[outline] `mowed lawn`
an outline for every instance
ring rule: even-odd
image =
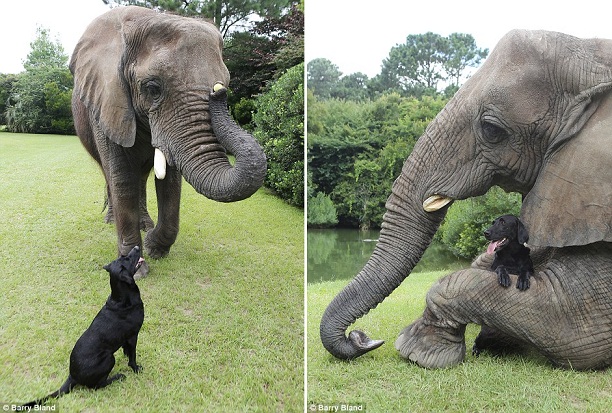
[[[458,366],[440,370],[428,370],[402,359],[394,347],[394,342],[401,330],[423,314],[426,292],[434,282],[446,274],[445,272],[413,273],[382,303],[350,328],[365,331],[371,338],[386,340],[382,347],[350,362],[335,359],[321,345],[319,333],[319,323],[326,306],[349,281],[324,282],[308,285],[307,344],[308,371],[307,376],[307,401],[313,411],[319,411],[326,406],[363,406],[368,413],[399,412],[501,412],[505,413],[524,412],[577,412],[610,412],[612,404],[612,369],[601,371],[579,372],[553,368],[542,356],[534,353],[496,358],[484,353],[477,357],[471,355],[471,348],[479,331],[479,326],[468,325],[466,333],[467,356],[465,362]]]
[[[144,371],[136,376],[127,365],[127,359],[119,350],[113,373],[125,373],[127,379],[97,391],[79,387],[56,402],[60,412],[240,412],[303,412],[304,344],[304,290],[303,211],[287,205],[263,188],[246,201],[224,204],[208,200],[183,183],[180,235],[166,259],[150,260],[151,274],[138,282],[145,308],[145,317],[136,352]],[[68,375],[69,355],[73,345],[103,305],[110,292],[108,275],[101,267],[116,258],[115,226],[103,224],[105,183],[100,170],[75,137],[0,133],[0,403],[23,403],[57,390]],[[153,176],[149,182],[149,210],[154,220],[157,214]]]

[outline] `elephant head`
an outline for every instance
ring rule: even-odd
[[[362,331],[352,331],[348,337],[344,334],[349,326],[384,300],[410,273],[429,244],[452,201],[483,194],[494,185],[525,195],[521,216],[528,229],[531,245],[560,247],[612,240],[612,41],[598,39],[584,40],[553,32],[517,30],[507,33],[482,66],[464,85],[430,124],[406,161],[388,199],[379,241],[375,250],[362,270],[329,304],[321,320],[320,333],[323,344],[330,353],[341,359],[353,359],[381,345],[382,341],[369,339]]]
[[[198,192],[211,199],[226,202],[241,200],[250,196],[262,185],[266,170],[265,155],[253,137],[234,123],[228,114],[225,97],[227,92],[221,85],[229,83],[229,74],[222,60],[222,38],[215,26],[200,20],[167,15],[137,7],[121,7],[106,13],[92,22],[75,48],[70,65],[75,78],[74,97],[80,100],[90,112],[100,132],[113,142],[124,147],[133,147],[137,142],[146,140],[152,155],[155,148],[155,171],[158,179],[164,179],[166,165],[174,166]],[[229,161],[225,151],[231,152],[236,158],[234,166]]]

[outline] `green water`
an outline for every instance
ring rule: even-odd
[[[375,248],[380,232],[376,230],[363,231],[347,229],[315,230],[309,229],[307,235],[307,281],[311,283],[331,280],[352,279],[361,270]],[[414,268],[413,272],[445,270],[451,271],[460,268],[469,266],[469,262],[456,257],[441,244],[432,243],[423,256],[418,265]]]

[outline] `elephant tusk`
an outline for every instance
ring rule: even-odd
[[[434,212],[439,210],[448,204],[453,201],[453,199],[445,196],[439,195],[432,195],[426,199],[423,203],[423,209],[427,212]]]
[[[154,170],[156,178],[160,180],[164,179],[166,175],[166,160],[165,156],[161,150],[155,147],[154,164]]]
[[[225,88],[223,83],[221,82],[217,82],[213,87],[213,92],[218,92],[220,90]]]

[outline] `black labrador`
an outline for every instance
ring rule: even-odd
[[[487,250],[487,253],[495,255],[491,268],[498,276],[498,283],[504,287],[512,285],[508,273],[518,274],[518,278],[516,288],[522,291],[527,290],[530,286],[529,278],[532,276],[534,271],[532,261],[530,257],[530,249],[522,245],[529,240],[528,233],[524,225],[516,216],[510,215],[504,215],[494,220],[492,226],[485,231],[484,235],[487,240],[491,241]]]
[[[77,341],[70,356],[70,373],[67,379],[60,389],[41,399],[25,404],[24,407],[31,407],[43,404],[49,399],[58,397],[71,391],[74,386],[81,385],[95,389],[102,388],[117,380],[125,378],[124,374],[109,375],[115,364],[114,354],[121,346],[128,359],[128,364],[136,374],[142,369],[136,362],[136,349],[138,334],[144,321],[144,309],[139,290],[133,278],[135,273],[144,261],[140,255],[140,249],[136,245],[127,256],[119,258],[103,267],[109,274],[110,278],[111,294],[88,328]]]

